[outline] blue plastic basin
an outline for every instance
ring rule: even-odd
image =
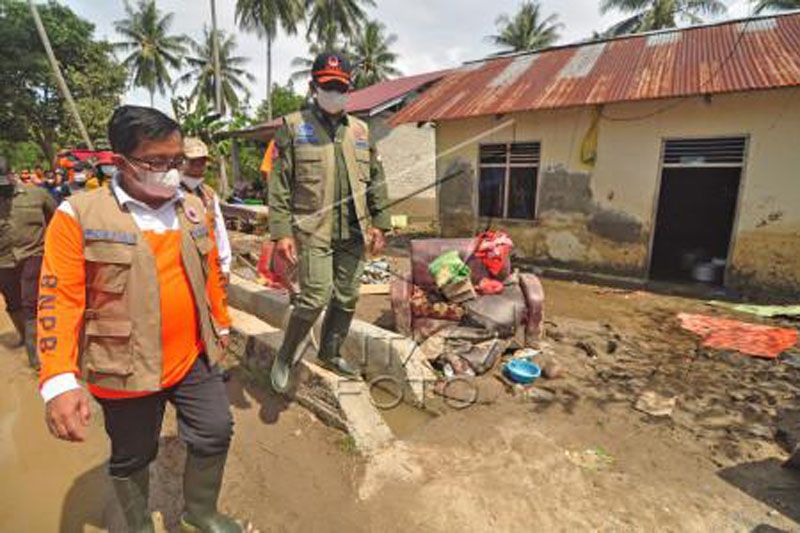
[[[524,384],[528,384],[532,383],[541,376],[541,369],[538,365],[527,359],[514,359],[507,362],[504,366],[504,373],[508,378],[517,383]]]

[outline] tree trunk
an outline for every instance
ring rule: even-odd
[[[48,35],[40,17],[39,13],[34,0],[29,0],[29,4],[36,28],[43,45],[57,84],[60,90],[68,108],[72,115],[81,136],[86,144],[88,149],[93,150],[93,144],[89,136],[65,79],[53,51]]]
[[[267,35],[267,40],[267,114],[267,121],[272,121],[273,117],[273,109],[271,95],[272,97],[272,41],[273,39],[271,35]]]

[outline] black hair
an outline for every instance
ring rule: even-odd
[[[124,155],[129,155],[145,140],[163,140],[176,132],[180,132],[179,124],[163,113],[153,108],[126,105],[118,108],[114,111],[108,126],[108,136],[112,151]]]

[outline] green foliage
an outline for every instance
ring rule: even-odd
[[[726,12],[727,6],[720,0],[602,0],[600,6],[602,14],[614,10],[626,13],[634,13],[630,17],[613,26],[600,36],[605,37],[611,37],[625,34],[642,32],[677,27],[680,21],[696,24],[703,22],[701,15],[720,15]]]
[[[158,9],[154,0],[139,0],[135,9],[125,0],[126,18],[115,22],[114,26],[117,32],[123,37],[123,41],[114,44],[117,49],[128,54],[122,64],[130,71],[131,85],[146,89],[150,94],[152,105],[155,92],[164,95],[173,82],[170,71],[179,69],[182,63],[181,58],[186,52],[187,37],[182,35],[171,35],[169,31],[174,17],[173,13],[164,14]]]
[[[299,23],[303,20],[304,16],[302,0],[237,0],[235,11],[236,21],[240,28],[246,31],[255,33],[270,40],[274,40],[280,27],[287,33],[291,35],[296,33]]]
[[[560,38],[559,31],[564,25],[558,22],[558,16],[554,14],[544,18],[541,5],[538,1],[526,1],[521,4],[518,12],[512,16],[505,14],[499,16],[496,20],[496,25],[499,33],[488,38],[494,45],[506,49],[500,53],[516,52],[524,52],[533,51],[553,45]]]
[[[234,35],[227,36],[223,31],[218,31],[220,69],[221,73],[223,113],[238,110],[241,102],[239,94],[249,97],[249,92],[244,82],[255,82],[255,77],[243,67],[250,60],[243,56],[235,55],[237,45]],[[208,28],[204,28],[204,37],[202,43],[190,39],[190,47],[194,55],[184,58],[190,69],[178,79],[176,84],[195,84],[189,97],[193,103],[202,96],[208,101],[215,101],[215,88],[216,78],[214,66],[213,45],[212,33]]]
[[[370,21],[365,24],[362,32],[351,41],[352,52],[351,57],[354,64],[354,85],[357,90],[402,74],[394,66],[398,56],[389,49],[396,43],[398,37],[394,34],[386,35],[385,25],[377,21]]]
[[[58,89],[33,21],[28,3],[20,0],[0,0],[0,102],[0,140],[8,142],[34,142],[48,161],[53,161],[57,146],[69,146],[79,139],[78,131]],[[39,6],[40,15],[59,63],[91,137],[105,137],[107,121],[125,87],[125,70],[113,57],[111,44],[93,39],[94,26],[57,2],[52,1]],[[21,146],[22,153],[31,154],[27,148]]]
[[[304,96],[299,95],[294,92],[293,84],[290,82],[286,85],[274,84],[271,93],[273,117],[281,117],[290,113],[300,110],[305,100]],[[267,121],[268,113],[267,101],[263,100],[256,111],[256,120],[259,122]]]
[[[44,155],[39,147],[34,142],[22,142],[0,141],[0,154],[6,158],[11,169],[17,171],[24,169],[31,169],[37,165],[42,163]]]
[[[308,17],[307,26],[307,38],[319,44],[324,50],[329,51],[340,49],[343,45],[343,40],[351,40],[356,37],[366,19],[365,7],[375,6],[374,0],[306,0],[305,4]]]
[[[759,13],[766,11],[774,10],[775,11],[800,9],[800,0],[756,0],[756,12]]]

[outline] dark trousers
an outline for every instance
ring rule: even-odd
[[[231,438],[233,422],[228,399],[221,371],[210,365],[206,356],[200,356],[186,377],[176,386],[146,397],[127,399],[97,399],[103,409],[106,431],[111,441],[112,448],[109,469],[110,476],[124,478],[149,465],[156,457],[166,403],[171,402],[177,411],[179,436],[192,454],[200,456],[212,456],[227,452]]]
[[[9,314],[19,311],[24,311],[24,317],[26,321],[35,319],[38,301],[39,279],[42,263],[42,256],[34,256],[21,260],[14,268],[0,268],[0,290],[6,303],[6,309]]]

